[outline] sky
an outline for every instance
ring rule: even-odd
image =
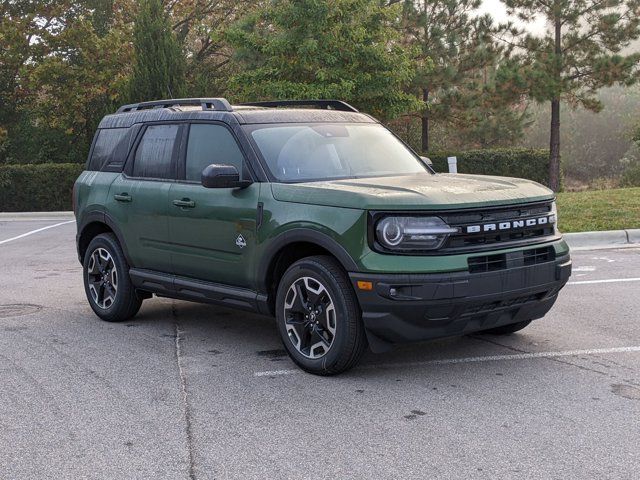
[[[534,18],[533,21],[525,23],[518,19],[510,17],[507,14],[505,5],[499,0],[484,0],[478,12],[482,14],[486,13],[490,13],[496,23],[503,23],[509,20],[513,21],[517,26],[538,35],[543,33],[547,30],[545,20],[540,17]],[[624,49],[621,53],[627,55],[631,53],[640,52],[640,39],[631,43],[631,45]]]

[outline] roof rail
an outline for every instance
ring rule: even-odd
[[[283,100],[281,101],[265,101],[245,103],[240,105],[247,106],[267,107],[272,108],[292,106],[308,106],[323,109],[328,109],[340,111],[355,112],[359,111],[354,107],[345,102],[337,100]]]
[[[224,98],[188,98],[186,99],[172,99],[152,101],[126,105],[120,107],[117,111],[117,113],[124,113],[150,109],[163,108],[168,108],[176,106],[201,106],[203,110],[213,110],[231,112],[233,109],[229,102]]]

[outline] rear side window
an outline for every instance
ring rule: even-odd
[[[121,171],[129,150],[131,141],[131,128],[114,128],[112,129],[102,129],[98,131],[90,160],[86,170],[97,171],[103,170],[107,166],[118,166]]]
[[[146,130],[143,137],[138,146],[135,156],[132,175],[135,177],[140,177],[166,179],[174,179],[174,165],[173,160],[178,141],[177,140],[180,129],[180,125],[150,125]]]
[[[218,164],[231,165],[236,167],[242,178],[244,157],[235,139],[228,129],[221,125],[211,124],[192,124],[190,127],[187,151],[185,172],[186,180],[200,182],[201,178],[201,174],[205,167],[212,164]]]

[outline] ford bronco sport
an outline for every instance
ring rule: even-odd
[[[78,225],[77,244],[87,298],[94,312],[105,321],[124,321],[135,315],[144,299],[156,296],[219,304],[274,316],[284,345],[294,362],[308,372],[330,376],[353,367],[367,346],[377,353],[395,344],[480,332],[506,334],[518,331],[548,312],[571,273],[569,250],[558,231],[554,194],[539,184],[523,179],[468,175],[436,174],[426,158],[421,158],[375,119],[338,100],[269,102],[232,106],[224,99],[180,99],[127,105],[102,120],[96,133],[86,168],[74,186],[74,208]]]

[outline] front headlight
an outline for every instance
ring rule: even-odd
[[[376,225],[376,237],[381,246],[387,249],[401,251],[424,250],[434,250],[441,247],[450,234],[457,233],[459,230],[448,225],[441,219],[437,217],[403,217],[389,216],[380,220]]]

